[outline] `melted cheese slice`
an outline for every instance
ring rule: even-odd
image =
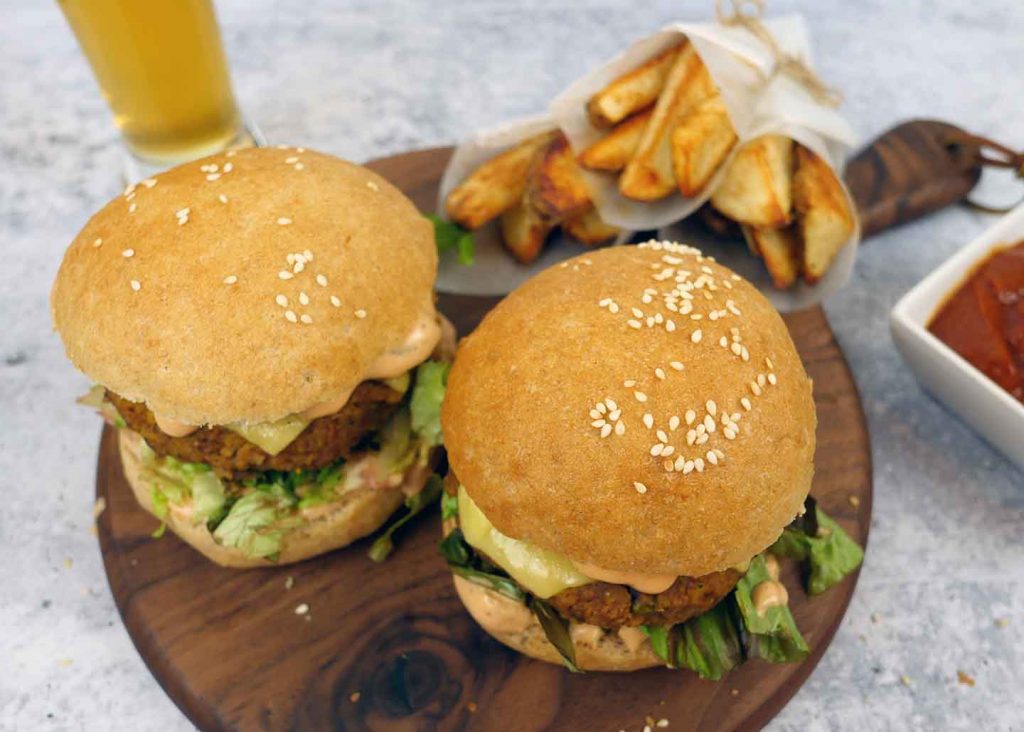
[[[508,537],[495,528],[460,485],[458,492],[459,524],[468,543],[485,554],[523,587],[539,598],[546,599],[566,589],[591,583],[592,579],[578,571],[570,560],[557,554]]]
[[[286,448],[291,442],[295,440],[308,425],[310,421],[295,416],[291,416],[275,422],[265,423],[256,423],[247,425],[239,424],[226,425],[226,428],[238,434],[270,455],[276,455]]]

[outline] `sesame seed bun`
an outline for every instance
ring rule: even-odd
[[[442,420],[450,464],[474,501],[501,533],[608,571],[700,576],[741,564],[771,544],[801,508],[812,481],[816,421],[811,386],[782,318],[752,285],[689,247],[652,242],[592,252],[542,272],[503,300],[460,345],[449,379]],[[674,312],[661,295],[679,286],[688,288],[693,301],[678,296]],[[715,430],[689,444],[688,431],[707,421]],[[693,426],[686,426],[687,410],[694,410]]]
[[[404,342],[420,318],[434,313],[432,288],[438,263],[431,225],[401,192],[374,172],[328,155],[297,149],[263,148],[220,154],[175,168],[131,188],[94,215],[68,249],[51,294],[53,320],[72,362],[92,379],[131,401],[143,401],[156,414],[193,425],[273,421],[334,398],[366,378],[367,367],[380,355]],[[313,259],[298,266],[294,255],[312,252]]]
[[[533,658],[552,664],[562,665],[561,657],[553,645],[548,641],[542,628],[536,618],[531,616],[525,628],[510,630],[491,622],[488,615],[475,609],[490,606],[517,605],[515,601],[499,593],[456,576],[454,580],[457,594],[481,628],[497,640],[512,649]],[[625,643],[617,633],[610,631],[603,631],[593,626],[586,626],[586,633],[576,633],[580,625],[570,622],[570,633],[572,637],[577,667],[585,671],[616,671],[625,672],[666,665],[658,658],[649,642],[645,640],[634,648]]]
[[[400,486],[392,489],[357,489],[344,494],[340,500],[311,511],[302,525],[287,531],[282,538],[282,547],[276,563],[257,557],[249,557],[241,549],[224,546],[217,542],[204,523],[193,523],[187,506],[168,504],[167,527],[182,540],[219,565],[234,568],[252,568],[294,563],[347,545],[375,531],[404,501],[404,492]],[[139,504],[147,511],[155,516],[152,498],[152,479],[140,456],[141,437],[130,430],[122,428],[119,433],[119,445],[124,474]],[[422,485],[431,471],[421,471],[415,477]]]

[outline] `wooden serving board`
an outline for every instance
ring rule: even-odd
[[[758,729],[776,714],[814,669],[840,623],[856,584],[856,574],[811,602],[801,589],[795,566],[784,570],[794,615],[813,651],[799,666],[748,662],[719,683],[701,681],[691,672],[657,669],[629,674],[571,674],[561,668],[529,660],[505,648],[478,629],[455,596],[449,571],[436,549],[440,531],[438,510],[427,512],[401,532],[395,554],[382,566],[367,559],[368,540],[295,566],[241,571],[218,568],[171,535],[152,540],[155,519],[138,507],[122,474],[114,430],[105,428],[100,445],[96,493],[108,506],[98,519],[100,543],[112,592],[129,634],[155,677],[184,713],[202,730],[642,730],[645,717],[670,720],[670,730]],[[813,496],[862,546],[867,542],[872,502],[870,448],[860,401],[844,357],[820,308],[784,316],[814,384],[819,423]],[[451,149],[437,149],[401,155],[370,164],[408,193],[423,210],[432,210],[438,181]],[[496,300],[442,295],[439,306],[465,335]],[[300,603],[310,606],[307,615],[295,614]]]

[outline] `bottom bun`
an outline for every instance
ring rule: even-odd
[[[453,577],[457,594],[476,622],[491,636],[514,650],[541,661],[561,665],[562,659],[555,647],[548,641],[537,619],[526,606],[506,596],[456,575]],[[631,671],[666,665],[655,653],[649,641],[639,628],[626,628],[619,632],[601,629],[596,626],[570,622],[570,633],[573,640],[577,667],[585,671]]]
[[[225,567],[242,568],[263,567],[293,563],[345,546],[379,528],[404,501],[404,488],[409,489],[413,480],[420,481],[420,489],[430,475],[430,470],[410,472],[403,484],[395,488],[381,489],[367,488],[348,491],[337,501],[305,512],[306,523],[287,532],[282,539],[282,547],[276,562],[247,556],[241,549],[219,545],[204,523],[194,524],[188,507],[169,505],[165,524],[180,538],[214,562]],[[128,429],[120,429],[119,442],[124,474],[140,505],[155,516],[148,468],[142,462],[140,450],[142,440],[138,434]]]

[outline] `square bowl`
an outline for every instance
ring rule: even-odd
[[[1008,458],[1024,470],[1024,406],[982,372],[931,333],[926,326],[947,298],[953,294],[973,271],[997,250],[1024,240],[1024,205],[1020,205],[928,275],[904,296],[891,311],[890,324],[893,340],[924,389],[955,413]]]

